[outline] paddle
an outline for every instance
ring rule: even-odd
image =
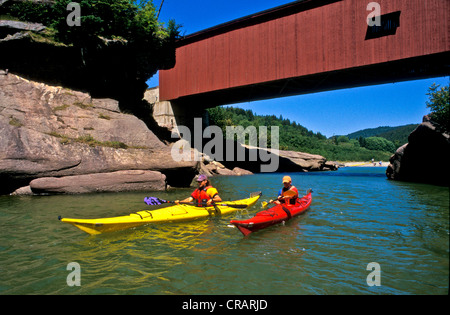
[[[156,197],[146,197],[145,196],[144,201],[147,205],[159,205],[165,203],[176,203],[173,201],[163,200]],[[248,207],[247,205],[243,204],[234,204],[218,203],[214,203],[214,202],[210,205],[215,208],[216,212],[220,212],[220,210],[216,207],[219,206],[223,206],[240,209],[244,209]],[[197,203],[193,202],[179,202],[179,204],[198,205]],[[202,204],[202,206],[206,206],[206,204]]]
[[[291,190],[286,190],[288,191],[283,192],[282,196],[285,197],[285,196],[290,197],[292,197],[296,195],[297,193]],[[275,200],[271,200],[268,202],[262,202],[262,207],[265,208],[269,203],[273,203],[274,201],[278,200],[278,196]]]

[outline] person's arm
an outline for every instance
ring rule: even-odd
[[[207,205],[211,205],[213,201],[214,202],[221,202],[222,200],[218,193],[217,189],[213,188],[209,188],[211,189],[208,189],[207,194],[212,198],[207,201]]]
[[[181,202],[191,202],[195,199],[191,196],[185,199],[180,201],[181,200],[175,200],[174,202],[175,204],[179,204]]]
[[[280,203],[279,201],[282,196],[282,189],[280,189],[278,193],[278,197],[275,199],[273,199],[269,200],[269,203],[281,204]]]

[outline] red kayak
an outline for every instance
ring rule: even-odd
[[[233,220],[229,222],[234,225],[246,236],[255,231],[257,231],[276,224],[287,221],[293,217],[305,212],[309,207],[312,201],[312,195],[311,197],[312,190],[308,188],[307,194],[301,198],[298,199],[296,204],[291,205],[283,204],[277,205],[267,210],[261,211],[259,212],[252,218],[244,220]]]

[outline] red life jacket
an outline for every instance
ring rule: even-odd
[[[204,203],[209,200],[213,198],[211,197],[206,193],[208,189],[213,188],[212,186],[208,186],[201,189],[196,189],[191,195],[197,202],[199,206],[202,206],[202,203]]]

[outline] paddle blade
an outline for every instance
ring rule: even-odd
[[[166,202],[165,200],[162,200],[158,198],[154,197],[146,197],[145,196],[144,201],[147,205],[159,205]]]
[[[292,197],[296,195],[297,195],[297,193],[291,190],[288,190],[282,193],[284,194],[281,195],[285,196]]]

